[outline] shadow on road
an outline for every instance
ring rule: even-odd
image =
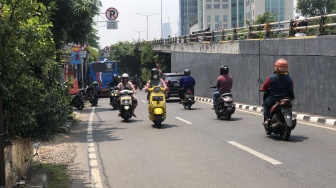
[[[112,141],[116,141],[123,140],[119,138],[114,136],[113,135],[112,133],[118,130],[122,130],[127,128],[110,127],[112,128],[97,129],[93,129],[94,132],[93,139],[94,142],[101,142]]]
[[[239,121],[243,119],[244,118],[233,117],[232,116],[230,120],[226,120],[225,118],[216,118],[216,120],[223,121],[229,121],[227,122],[234,121]]]
[[[179,127],[180,126],[168,124],[162,124],[161,129],[166,129],[175,127]],[[152,127],[158,129],[153,123],[152,126]]]
[[[70,188],[91,188],[92,186],[91,182],[85,176],[85,174],[89,173],[88,170],[82,170],[78,167],[82,164],[78,163],[73,163],[68,166],[69,172],[71,176]]]
[[[291,135],[288,141],[287,142],[295,143],[300,142],[302,142],[309,139],[308,137],[299,135]],[[272,135],[268,137],[276,141],[282,141],[279,135],[272,134]]]

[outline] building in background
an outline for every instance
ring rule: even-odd
[[[233,28],[246,26],[246,21],[252,23],[256,20],[258,16],[263,14],[266,12],[271,12],[276,15],[275,19],[278,21],[289,20],[293,18],[294,14],[294,5],[293,0],[198,0],[198,29],[200,30],[210,28],[210,30],[216,30]],[[279,26],[284,28],[284,25]]]
[[[171,28],[170,23],[164,23],[162,24],[163,34],[163,38],[168,38],[168,36],[171,36]]]
[[[179,10],[180,16],[180,20],[179,29],[181,33],[181,35],[185,35],[190,34],[190,27],[198,23],[198,12],[197,1],[199,0],[180,0],[179,2],[180,12]]]
[[[293,19],[294,15],[294,0],[245,0],[245,10],[244,19],[252,23],[256,20],[258,16],[263,14],[266,12],[270,12],[274,14],[275,14],[275,20],[277,21],[281,21]],[[279,26],[284,28],[284,25]]]

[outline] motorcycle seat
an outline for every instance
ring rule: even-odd
[[[226,97],[227,96],[232,97],[234,96],[230,93],[225,93],[220,96],[222,97]]]

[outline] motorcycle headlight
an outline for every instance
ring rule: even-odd
[[[122,104],[125,104],[126,105],[130,103],[130,101],[128,100],[122,100]]]

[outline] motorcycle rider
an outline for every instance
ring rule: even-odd
[[[145,86],[145,93],[146,91],[147,93],[149,88],[156,86],[162,87],[166,89],[167,91],[168,89],[168,88],[165,83],[159,76],[159,70],[157,68],[153,68],[151,71],[151,77],[148,81]],[[149,93],[148,93],[147,97],[147,101],[149,98]]]
[[[155,86],[159,86],[167,89],[167,87],[164,81],[160,78],[158,69],[157,68],[153,68],[151,71],[151,77],[146,84],[145,89],[145,91],[148,91],[148,89]]]
[[[287,97],[293,99],[295,98],[293,88],[293,81],[291,77],[289,76],[288,71],[288,62],[284,59],[278,59],[275,63],[274,67],[275,69],[274,74],[270,75],[263,84],[260,89],[260,91],[268,92],[266,94],[266,96],[269,91],[269,96],[265,97],[264,98],[263,106],[264,108],[264,120],[263,125],[268,125],[268,124],[270,120],[270,110],[275,103],[281,99]]]
[[[194,87],[196,83],[194,78],[190,76],[190,72],[191,73],[189,69],[185,69],[184,71],[184,75],[186,75],[180,79],[179,84],[182,87],[178,92],[180,99],[181,99],[180,104],[182,103],[184,98],[183,95],[189,88],[194,94]]]
[[[109,87],[113,87],[118,85],[119,84],[118,75],[117,74],[113,74],[112,80],[109,84]]]
[[[87,89],[87,93],[89,97],[90,96],[90,92],[92,89],[96,89],[98,93],[98,97],[100,94],[100,92],[97,87],[98,87],[98,82],[96,81],[94,81],[91,86],[90,85]]]
[[[220,76],[218,76],[217,81],[216,88],[217,86],[217,92],[216,90],[213,94],[213,109],[215,110],[217,107],[217,100],[219,97],[220,96],[225,93],[231,93],[232,86],[233,84],[233,80],[231,76],[229,74],[229,70],[228,66],[224,65],[223,64],[220,68]]]
[[[129,80],[129,75],[127,73],[123,73],[121,77],[122,81],[118,84],[118,87],[117,85],[119,91],[126,89],[128,89],[134,92],[132,93],[135,94],[136,94],[136,91],[133,85]],[[135,98],[132,94],[132,105],[131,110],[132,116],[136,117],[135,112],[134,114],[135,109],[137,106],[137,101],[136,96]],[[120,104],[120,99],[118,99],[118,103]]]

